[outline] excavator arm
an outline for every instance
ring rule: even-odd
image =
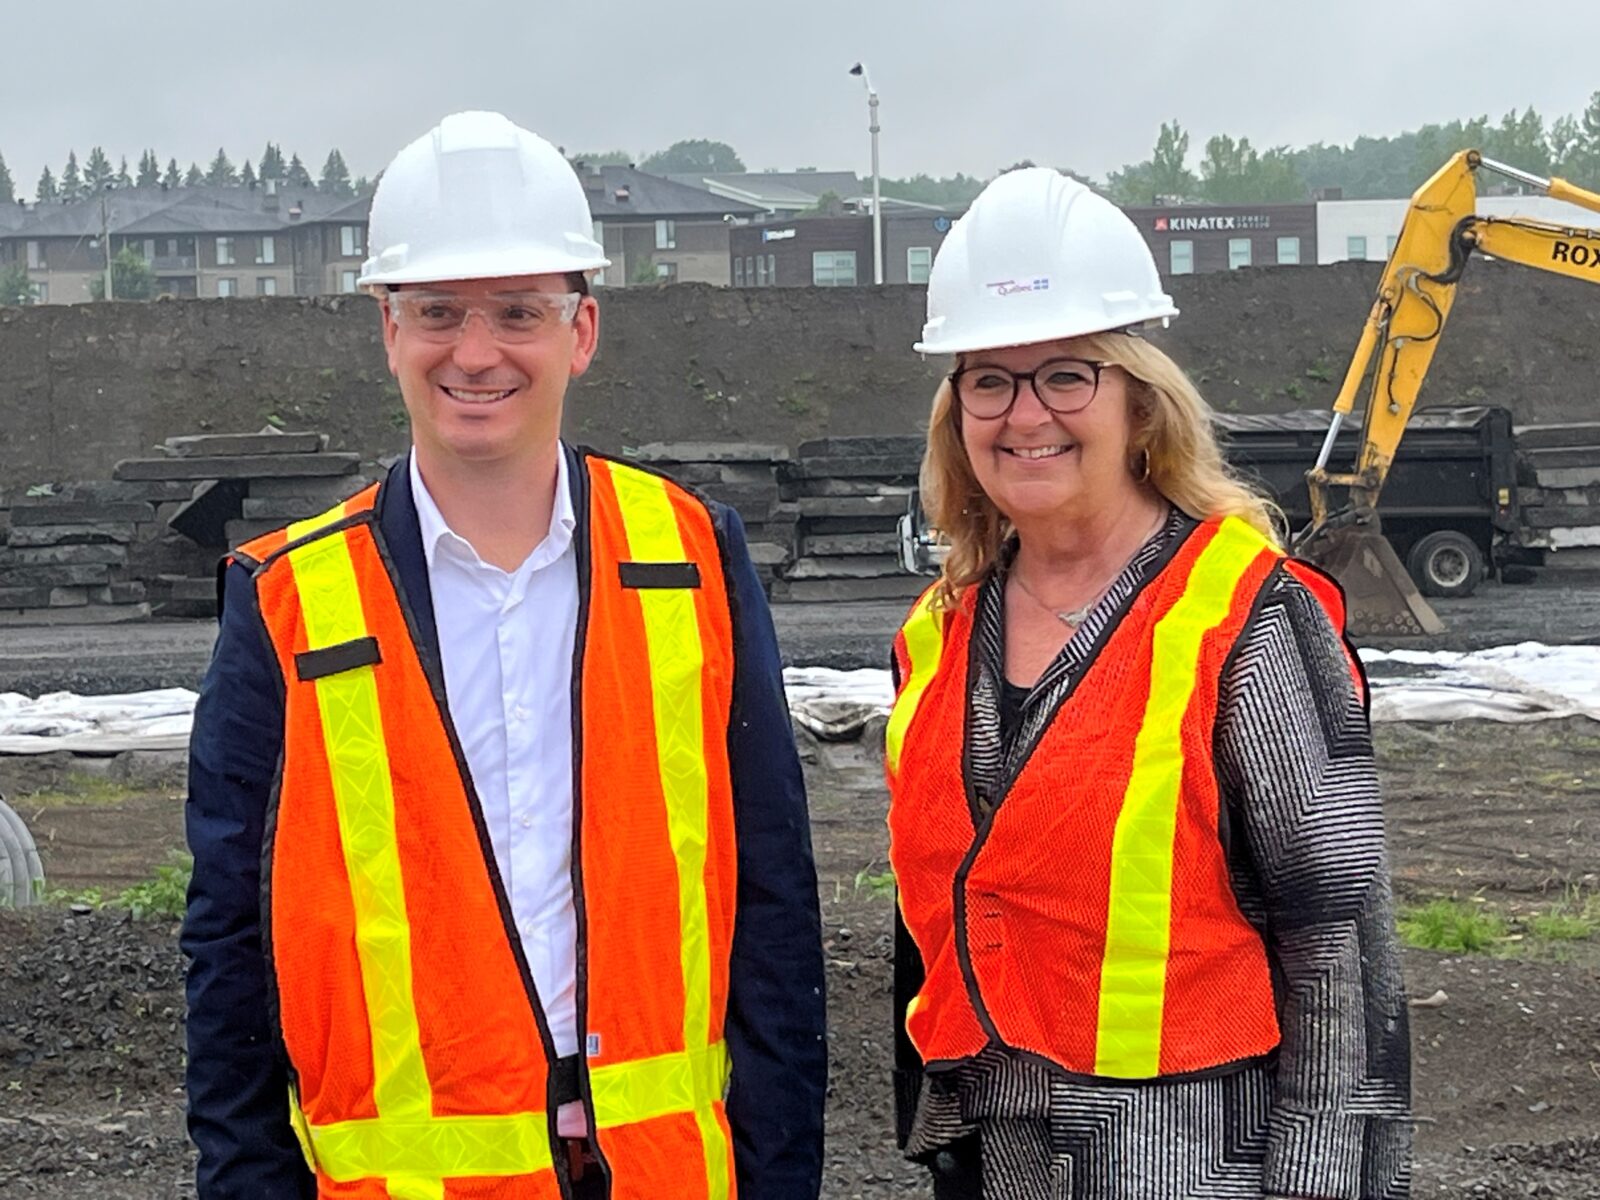
[[[1457,154],[1415,193],[1334,406],[1332,423],[1315,467],[1307,473],[1312,520],[1295,539],[1294,550],[1333,573],[1346,588],[1353,633],[1435,633],[1443,628],[1382,536],[1376,505],[1453,304],[1457,284],[1471,255],[1476,252],[1600,284],[1600,230],[1517,218],[1491,218],[1477,215],[1475,173],[1486,168],[1598,213],[1600,197],[1559,179],[1547,180],[1483,158],[1476,150]],[[1328,465],[1338,432],[1364,391],[1366,398],[1362,439],[1353,471],[1329,472]],[[1344,489],[1344,505],[1334,508],[1335,489]]]

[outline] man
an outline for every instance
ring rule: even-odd
[[[195,716],[187,823],[196,866],[182,942],[189,956],[189,1115],[202,1198],[310,1196],[816,1200],[825,1068],[820,930],[805,804],[769,614],[735,514],[648,472],[566,446],[558,439],[565,390],[594,357],[600,317],[586,282],[605,263],[578,179],[554,147],[496,114],[462,113],[399,152],[377,189],[362,285],[379,297],[388,359],[410,413],[413,453],[381,483],[326,514],[246,544],[224,566],[220,635]]]

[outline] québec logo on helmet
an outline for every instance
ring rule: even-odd
[[[1026,281],[1009,280],[987,284],[986,287],[994,292],[998,296],[1006,296],[1021,293],[1028,293],[1049,290],[1050,284],[1050,277],[1041,277]]]

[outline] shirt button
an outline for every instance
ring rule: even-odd
[[[528,715],[527,711],[522,705],[518,705],[513,708],[512,713],[513,717],[519,721],[525,720]]]
[[[523,828],[531,828],[532,820],[530,815],[524,814],[521,819],[521,824]]]

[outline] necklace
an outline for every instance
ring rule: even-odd
[[[1027,596],[1043,609],[1049,612],[1064,625],[1073,628],[1081,624],[1105,596],[1110,589],[1144,548],[1149,539],[1166,520],[1166,509],[1163,505],[1156,521],[1140,540],[1133,552],[1092,599],[1081,607],[1067,610],[1059,610],[1048,604],[1018,575],[1013,572],[1010,577]]]

